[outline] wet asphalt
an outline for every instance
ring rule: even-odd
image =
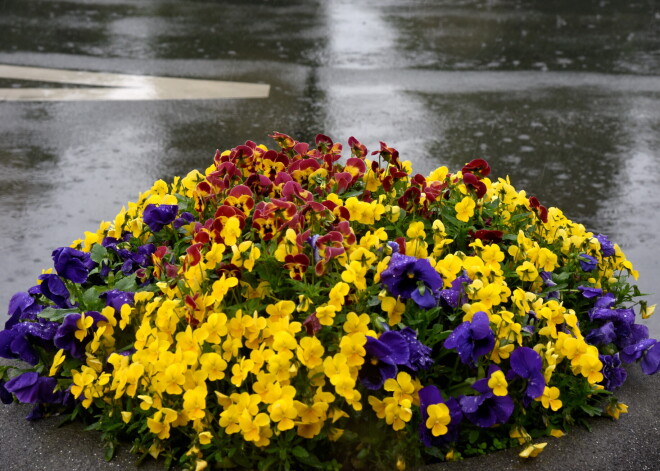
[[[660,177],[660,9],[654,1],[557,1],[545,2],[481,0],[449,1],[254,1],[0,0],[0,64],[109,73],[243,82],[269,85],[268,98],[0,102],[0,305],[6,306],[13,293],[31,287],[42,268],[51,266],[50,253],[106,220],[159,178],[167,179],[208,165],[216,148],[231,148],[249,139],[272,145],[267,135],[276,130],[310,142],[319,131],[345,143],[352,134],[373,150],[381,140],[398,149],[420,174],[444,164],[452,169],[475,157],[486,158],[497,176],[510,175],[513,184],[546,204],[560,207],[571,218],[619,243],[640,273],[639,285],[651,304],[660,302],[660,222],[655,205]],[[617,422],[595,419],[591,433],[579,429],[560,439],[550,439],[547,449],[533,462],[522,462],[513,450],[431,469],[603,469],[660,469],[658,377],[644,377],[635,367],[619,396],[631,409]],[[123,451],[112,463],[105,463],[98,436],[74,424],[57,429],[57,417],[32,424],[24,421],[28,406],[0,407],[0,470],[39,470],[136,469],[133,456]],[[0,88],[64,88],[84,86],[0,78]],[[645,320],[653,336],[660,337],[660,317]],[[148,463],[142,469],[161,469],[160,464]]]

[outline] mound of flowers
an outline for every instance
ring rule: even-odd
[[[267,469],[400,469],[522,445],[521,457],[536,456],[543,448],[537,437],[560,436],[589,417],[606,414],[616,418],[628,408],[611,393],[626,381],[625,363],[639,362],[645,374],[659,371],[660,346],[635,319],[637,308],[643,317],[653,314],[629,279],[638,275],[619,247],[602,234],[594,235],[555,208],[547,208],[510,184],[508,178],[491,179],[488,163],[478,158],[452,174],[443,166],[424,178],[384,143],[372,154],[355,138],[349,138],[350,157],[342,158],[342,146],[319,134],[313,147],[276,132],[277,150],[250,142],[217,154],[204,173],[195,170],[169,184],[160,181],[95,232],[53,252],[54,268],[41,273],[35,286],[12,297],[5,329],[0,334],[0,357],[25,361],[0,368],[0,399],[35,404],[28,420],[54,414],[88,422],[106,440],[109,459],[119,443],[131,443],[133,452],[187,468],[232,467]]]

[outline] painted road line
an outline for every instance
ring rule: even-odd
[[[94,86],[98,88],[0,88],[0,101],[78,101],[167,100],[222,99],[245,98],[268,98],[270,86],[263,84],[208,80],[93,72],[59,69],[0,65],[0,79],[9,79]]]

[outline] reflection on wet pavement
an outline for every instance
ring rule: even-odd
[[[271,84],[266,100],[227,100],[67,103],[0,103],[0,257],[0,305],[5,305],[13,292],[26,289],[50,263],[50,252],[98,226],[155,181],[208,165],[216,148],[232,148],[248,139],[270,143],[267,135],[276,130],[309,141],[320,131],[344,142],[352,134],[373,150],[381,139],[397,149],[422,174],[442,164],[455,169],[474,157],[487,158],[498,177],[509,173],[514,184],[548,205],[557,205],[572,218],[620,243],[639,271],[642,291],[654,292],[649,301],[660,302],[660,255],[660,220],[655,213],[655,190],[660,182],[660,14],[653,2],[623,1],[544,2],[480,0],[448,1],[269,1],[200,2],[104,0],[30,1],[6,0],[0,3],[0,63],[4,64],[122,74],[161,76]],[[648,321],[653,335],[660,336],[660,319]]]
[[[0,88],[0,101],[101,101],[124,100],[184,100],[243,98],[267,98],[270,87],[266,84],[254,84],[246,83],[138,75],[101,73],[37,67],[0,65],[0,78],[24,81],[40,81],[64,84],[88,85],[89,89],[77,87],[71,88],[32,88],[22,87]]]

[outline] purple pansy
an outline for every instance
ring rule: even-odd
[[[41,403],[58,403],[62,401],[63,392],[53,392],[57,385],[56,379],[51,377],[44,377],[35,372],[26,372],[7,381],[4,386],[7,391],[14,394],[19,401],[23,403],[30,403],[34,404]]]
[[[609,240],[607,236],[602,234],[599,234],[594,237],[600,242],[601,252],[604,257],[610,257],[615,255],[615,251],[614,244]]]
[[[517,347],[510,355],[510,363],[511,369],[507,375],[507,379],[511,379],[517,377],[527,379],[527,388],[525,394],[528,399],[535,399],[539,397],[543,394],[546,385],[544,376],[542,370],[543,366],[543,362],[539,354],[529,347]]]
[[[418,391],[419,396],[421,416],[422,419],[419,426],[419,433],[421,441],[428,447],[435,446],[439,447],[449,443],[454,442],[458,439],[459,426],[463,416],[461,408],[458,402],[454,398],[444,401],[437,387],[433,385],[428,385]],[[430,429],[426,427],[426,422],[428,418],[427,410],[430,405],[444,403],[448,407],[450,414],[451,421],[447,426],[448,430],[446,434],[436,437],[432,434]]]
[[[641,368],[644,373],[648,375],[657,373],[660,368],[660,342],[654,339],[643,339],[637,343],[626,347],[620,352],[620,356],[623,361],[627,363],[631,363],[640,359],[641,357]]]
[[[365,347],[366,353],[365,362],[362,366],[359,372],[359,378],[365,387],[374,390],[378,389],[382,387],[386,379],[394,378],[398,371],[398,365],[404,365],[409,366],[409,362],[410,354],[409,345],[404,335],[397,331],[386,331],[377,339],[368,335]]]
[[[178,218],[174,220],[173,225],[174,228],[177,229],[183,226],[193,222],[195,219],[194,215],[189,212],[182,212]]]
[[[612,307],[615,303],[615,297],[613,293],[605,293],[605,294],[599,297],[595,302],[594,307],[597,308],[608,308]]]
[[[417,305],[425,309],[429,309],[437,305],[436,292],[443,284],[440,276],[431,265],[428,259],[419,258],[408,256],[396,252],[392,256],[388,266],[381,274],[381,281],[393,296],[399,296],[403,299],[407,299],[412,298]]]
[[[583,297],[589,299],[599,296],[601,296],[603,292],[601,288],[590,287],[586,286],[578,286],[577,290],[582,293]]]
[[[399,332],[405,339],[408,344],[410,354],[406,366],[413,371],[424,370],[428,369],[434,362],[430,355],[433,349],[423,344],[418,340],[416,331],[409,327],[406,327]]]
[[[57,307],[66,309],[74,306],[69,302],[70,294],[64,282],[58,275],[52,274],[43,274],[38,277],[42,281],[37,287],[39,292],[54,303]]]
[[[38,313],[43,310],[43,306],[37,303],[33,296],[25,292],[20,292],[13,295],[9,303],[8,314],[11,318],[5,322],[5,329],[8,329],[22,320],[35,320]]]
[[[606,345],[610,343],[614,342],[617,336],[615,327],[613,322],[610,321],[598,328],[593,329],[585,336],[585,341],[592,345],[598,346],[599,345]]]
[[[476,396],[462,396],[459,400],[460,406],[464,416],[472,423],[480,427],[485,428],[491,427],[496,424],[502,424],[507,422],[513,412],[514,407],[514,403],[512,399],[509,395],[503,396],[495,396],[492,390],[488,385],[488,378],[484,378],[475,382],[471,387],[481,395]],[[489,369],[489,376],[499,368],[493,365]]]
[[[600,328],[608,329],[606,326],[608,322],[612,322],[615,337],[609,341],[615,343],[619,349],[638,343],[642,339],[648,338],[648,327],[634,323],[635,315],[633,309],[629,308],[616,309],[595,307],[588,312],[589,316],[592,321],[598,321],[606,323]],[[587,341],[597,340],[600,333],[593,334],[596,338],[592,337]]]
[[[621,361],[617,352],[615,355],[599,355],[599,358],[603,366],[601,372],[604,378],[602,383],[606,390],[613,391],[623,385],[627,377],[627,373],[625,369],[621,367]]]
[[[465,292],[465,286],[470,284],[472,280],[465,274],[464,274],[452,280],[451,288],[440,290],[439,295],[442,306],[446,308],[456,308],[468,301]]]
[[[54,337],[54,343],[57,348],[63,349],[68,352],[74,357],[79,359],[83,359],[85,354],[85,343],[76,338],[75,334],[78,329],[77,324],[82,315],[79,313],[71,313],[66,316],[57,331]],[[89,317],[92,317],[94,321],[91,328],[88,333],[87,338],[94,331],[99,321],[107,321],[106,317],[95,311],[91,311],[84,314]]]
[[[544,284],[547,288],[552,288],[558,285],[552,280],[552,272],[546,271],[540,272],[540,276],[543,280]],[[546,296],[547,299],[559,299],[559,291],[550,291]]]
[[[485,312],[479,311],[473,315],[472,321],[466,321],[458,325],[444,342],[444,347],[448,349],[456,349],[463,364],[475,366],[480,356],[484,355],[491,352],[495,344],[495,340],[488,316]]]
[[[160,205],[150,204],[145,207],[143,214],[143,222],[154,232],[158,232],[166,225],[174,221],[178,212],[178,205],[170,205],[164,204]]]
[[[0,331],[0,357],[11,359],[19,359],[28,363],[35,365],[40,361],[36,347],[41,347],[45,349],[53,349],[53,339],[60,324],[48,321],[42,319],[38,322],[31,322],[29,321],[16,323],[11,329]]]
[[[152,265],[152,255],[156,250],[156,246],[150,243],[140,246],[135,252],[125,249],[114,248],[116,252],[124,261],[121,267],[121,270],[124,275],[130,275],[142,267],[147,267]]]
[[[60,276],[75,283],[81,284],[87,281],[90,271],[96,266],[96,262],[93,261],[90,254],[68,247],[60,247],[52,252],[52,256],[55,269]]]
[[[114,289],[102,293],[99,297],[104,300],[105,298],[106,306],[110,306],[115,309],[116,312],[119,312],[124,304],[128,304],[133,307],[135,293],[131,292],[127,292]]]
[[[579,258],[579,262],[582,270],[586,272],[590,272],[596,269],[598,262],[596,258],[592,256],[585,254],[580,254]]]

